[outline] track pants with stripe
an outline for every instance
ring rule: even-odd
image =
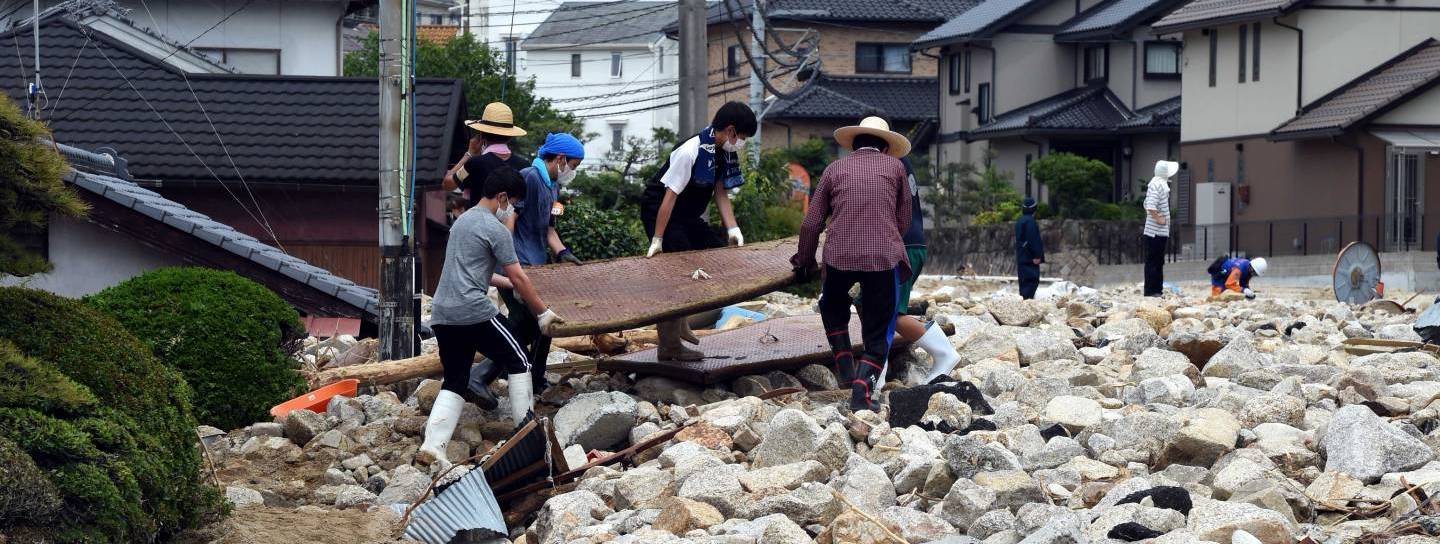
[[[470,377],[470,369],[477,351],[494,361],[509,375],[530,372],[531,365],[524,349],[518,339],[513,326],[505,317],[497,315],[491,319],[470,325],[433,325],[444,373],[442,389],[459,394],[465,393]]]
[[[894,336],[897,315],[895,311],[900,285],[898,270],[872,272],[839,270],[827,264],[819,303],[822,321],[830,344],[835,355],[837,374],[842,380],[850,379],[852,387],[863,387],[866,397],[874,389],[889,355]],[[858,358],[854,357],[849,332],[850,309],[853,303],[848,291],[858,282],[865,302],[860,317],[864,349]]]

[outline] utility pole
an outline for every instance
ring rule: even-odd
[[[760,122],[764,109],[764,87],[763,78],[767,77],[768,73],[764,43],[765,38],[765,20],[763,14],[763,0],[753,0],[751,28],[752,33],[750,58],[753,62],[750,79],[750,106],[757,118],[756,132],[753,137],[752,159],[755,165],[759,163],[761,144],[761,126]]]
[[[707,124],[708,90],[707,11],[705,0],[679,0],[680,49],[679,96],[679,137],[683,140],[698,133]]]
[[[408,62],[400,47],[409,34],[409,14],[405,13],[402,0],[379,0],[380,44],[380,72],[379,197],[378,219],[381,256],[381,283],[379,293],[379,354],[382,361],[412,357],[415,353],[415,262],[413,250],[406,230],[409,217],[404,189],[404,180],[408,170],[400,155],[407,144],[402,141],[402,127],[407,121],[404,114],[406,102],[410,99],[411,79],[405,68]]]

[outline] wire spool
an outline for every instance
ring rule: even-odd
[[[1339,253],[1332,271],[1332,284],[1337,301],[1352,304],[1363,304],[1380,297],[1381,265],[1378,254],[1372,246],[1364,242],[1352,242]]]

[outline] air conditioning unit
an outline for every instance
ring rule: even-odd
[[[1230,253],[1229,240],[1232,184],[1223,182],[1195,183],[1195,240],[1196,248],[1201,255],[1211,257]]]

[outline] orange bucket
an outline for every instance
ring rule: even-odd
[[[275,419],[284,419],[292,410],[307,409],[317,413],[325,413],[329,402],[335,396],[355,397],[358,390],[359,380],[355,379],[347,379],[323,387],[280,404],[272,408],[270,412]]]

